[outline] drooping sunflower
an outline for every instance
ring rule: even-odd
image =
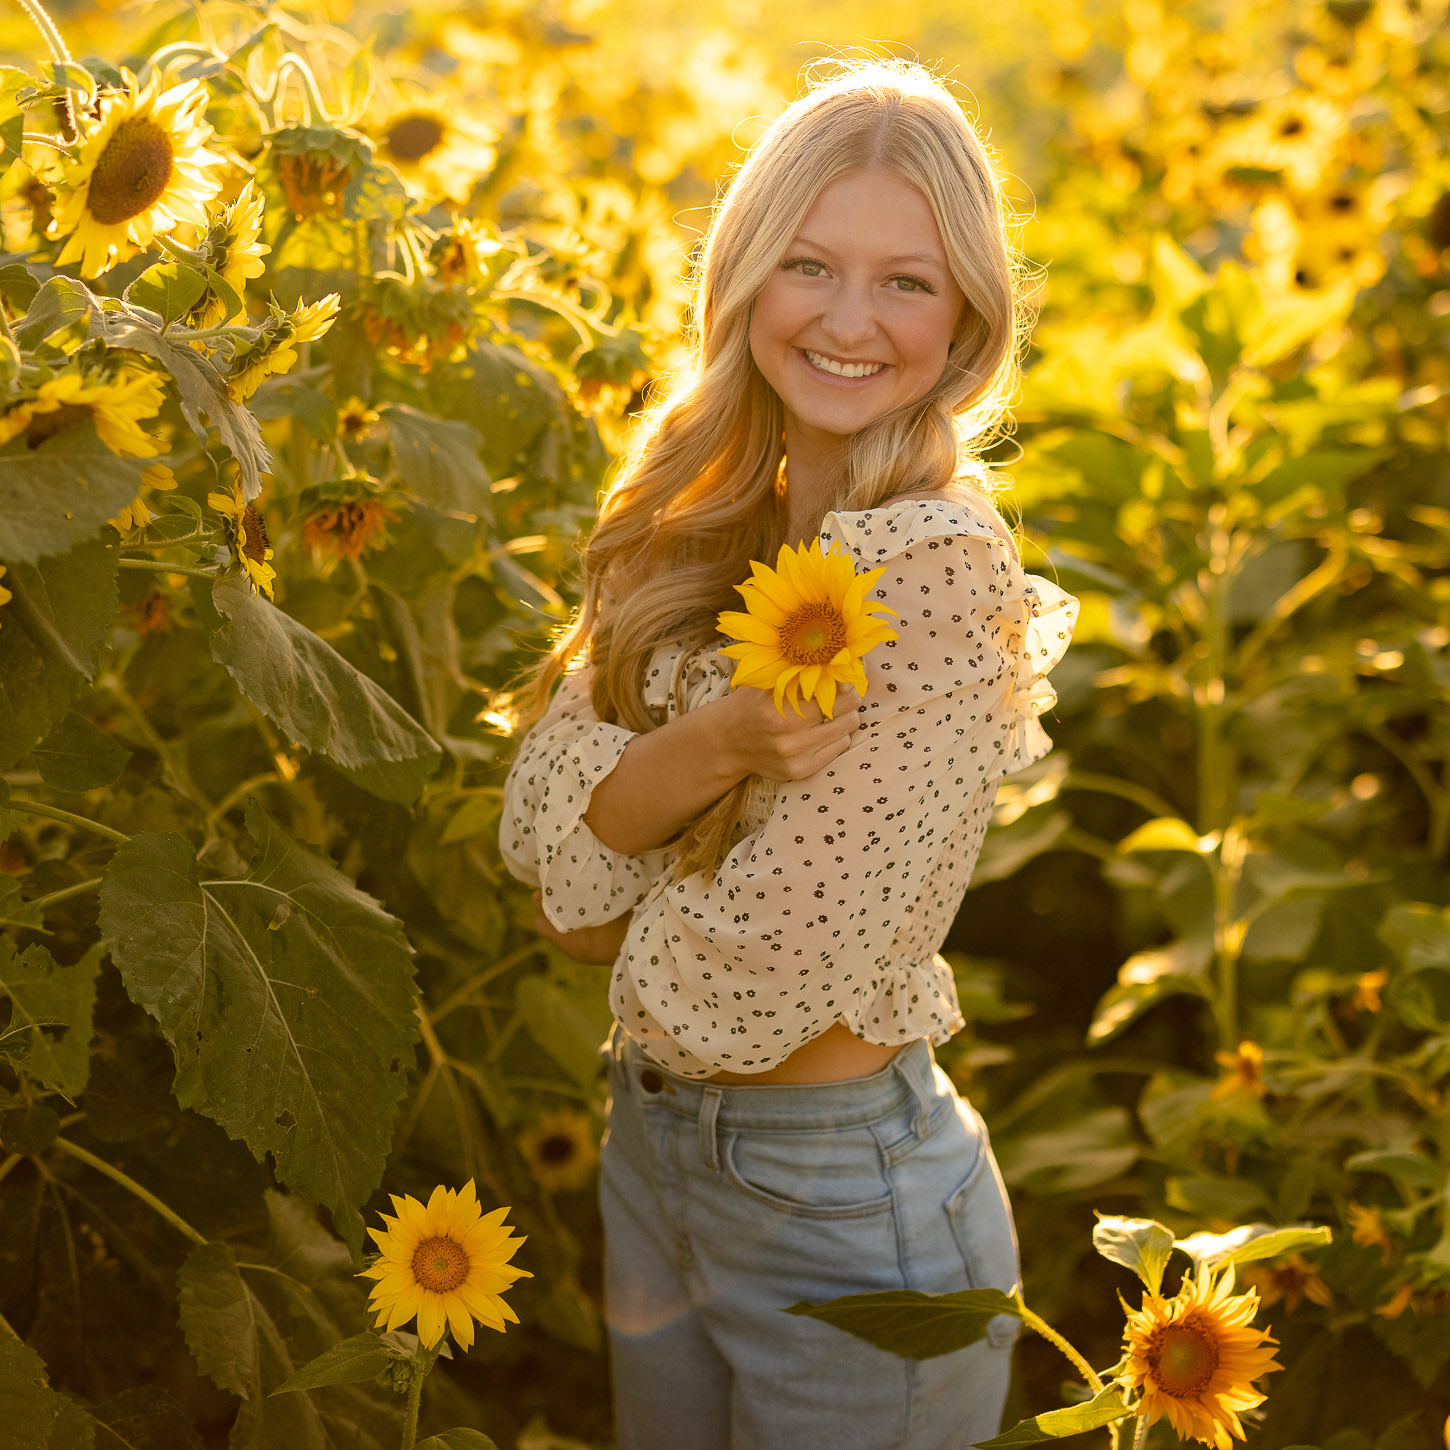
[[[400,515],[378,498],[360,497],[333,500],[322,504],[306,516],[303,527],[303,539],[319,558],[330,555],[336,558],[358,559],[365,552],[386,541],[387,524],[398,521]]]
[[[213,132],[202,116],[208,96],[199,81],[188,80],[163,91],[161,73],[154,73],[143,88],[129,70],[122,69],[123,89],[102,95],[98,119],[83,126],[76,159],[58,158],[54,175],[60,197],[46,233],[52,238],[70,237],[57,259],[58,266],[79,260],[83,276],[94,277],[151,245],[183,220],[204,228],[208,222],[202,205],[220,190],[223,158],[204,145]]]
[[[164,446],[140,427],[140,421],[155,416],[165,399],[165,386],[158,374],[142,368],[126,367],[109,377],[104,371],[77,366],[40,383],[31,394],[11,404],[0,418],[0,446],[23,434],[32,449],[76,424],[91,420],[100,439],[112,452],[121,457],[153,457],[165,451]]]
[[[1259,1292],[1261,1305],[1267,1308],[1283,1301],[1286,1312],[1293,1314],[1303,1299],[1327,1308],[1333,1303],[1333,1293],[1314,1267],[1302,1254],[1290,1253],[1272,1265],[1256,1263],[1245,1266],[1243,1273],[1244,1282]]]
[[[262,276],[266,269],[262,258],[272,249],[259,241],[264,205],[263,195],[250,179],[235,200],[213,216],[201,246],[211,266],[241,299],[248,279]],[[203,329],[216,326],[228,320],[233,311],[222,296],[209,290],[188,319],[192,326]]]
[[[1252,1040],[1242,1040],[1234,1052],[1222,1051],[1214,1053],[1216,1062],[1225,1069],[1225,1074],[1214,1088],[1210,1097],[1218,1101],[1241,1093],[1261,1097],[1266,1093],[1262,1072],[1264,1057],[1263,1048]]]
[[[1151,1424],[1165,1415],[1180,1439],[1195,1438],[1220,1450],[1231,1450],[1232,1438],[1245,1439],[1238,1412],[1258,1406],[1265,1398],[1252,1383],[1270,1370],[1282,1368],[1272,1356],[1276,1341],[1250,1323],[1260,1303],[1256,1291],[1233,1295],[1234,1274],[1231,1267],[1216,1275],[1206,1270],[1186,1275],[1178,1293],[1169,1299],[1146,1293],[1140,1311],[1129,1315],[1125,1328],[1125,1358],[1120,1383],[1143,1392],[1136,1412]]]
[[[419,1341],[429,1350],[438,1344],[448,1328],[462,1350],[472,1347],[475,1321],[501,1332],[518,1317],[501,1296],[521,1277],[532,1277],[531,1272],[508,1263],[525,1238],[512,1236],[512,1227],[504,1225],[507,1207],[481,1216],[472,1179],[459,1191],[436,1187],[426,1205],[411,1197],[390,1196],[397,1217],[381,1215],[388,1228],[367,1230],[380,1248],[379,1258],[359,1274],[378,1281],[369,1293],[375,1326],[394,1330],[416,1316]]]
[[[599,1160],[599,1156],[591,1123],[587,1115],[572,1109],[556,1109],[543,1114],[519,1135],[519,1146],[541,1188],[551,1192],[574,1191],[587,1185]]]
[[[237,403],[247,401],[267,377],[286,373],[297,361],[297,344],[321,337],[330,329],[338,313],[341,298],[335,292],[312,304],[301,304],[289,314],[274,302],[271,306],[271,315],[263,323],[262,335],[245,353],[240,353],[234,370],[227,378],[228,395]]]
[[[231,496],[214,491],[207,495],[207,504],[225,516],[227,539],[234,561],[240,564],[255,593],[258,589],[273,599],[276,574],[270,563],[274,553],[260,509],[244,500],[241,483],[234,481]]]
[[[287,126],[268,134],[264,170],[272,174],[297,220],[343,217],[348,189],[356,178],[367,172],[372,163],[373,145],[366,138],[346,127],[320,125],[312,126]]]
[[[897,638],[876,616],[877,611],[897,612],[866,598],[885,568],[856,573],[851,557],[837,544],[824,554],[818,540],[797,549],[782,545],[775,570],[751,560],[753,578],[735,587],[745,600],[745,612],[722,611],[717,619],[720,632],[738,641],[719,652],[737,661],[731,687],[749,686],[772,690],[777,709],[784,713],[785,700],[801,715],[801,702],[815,700],[827,718],[832,718],[838,685],[850,685],[863,695],[868,685],[861,658],[878,644]]]

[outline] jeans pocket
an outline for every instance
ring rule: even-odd
[[[865,1129],[856,1131],[833,1130],[829,1133],[736,1131],[723,1133],[720,1154],[722,1172],[737,1190],[783,1213],[812,1219],[859,1219],[889,1212],[894,1200],[875,1138]]]
[[[952,1192],[945,1205],[954,1238],[961,1253],[971,1289],[996,1288],[1007,1294],[1019,1284],[1020,1262],[1017,1240],[1008,1197],[983,1127],[978,1154],[965,1180]],[[1005,1313],[989,1322],[986,1339],[995,1346],[1011,1345],[1020,1334],[1021,1320]]]

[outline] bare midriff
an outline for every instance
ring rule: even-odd
[[[759,1073],[747,1074],[724,1071],[716,1073],[707,1081],[728,1085],[804,1084],[837,1082],[870,1075],[883,1069],[906,1044],[886,1045],[868,1043],[853,1035],[844,1024],[837,1022],[818,1037],[802,1045],[776,1066]]]

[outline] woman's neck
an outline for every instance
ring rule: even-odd
[[[844,473],[846,449],[844,439],[833,439],[824,444],[801,438],[792,439],[788,428],[786,440],[785,476],[788,513],[788,542],[794,545],[803,540],[808,542],[816,537],[820,519],[834,504]]]

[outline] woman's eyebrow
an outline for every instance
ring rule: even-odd
[[[895,255],[881,259],[883,265],[895,265],[905,263],[929,264],[945,271],[946,265],[944,258],[936,254],[914,252]],[[799,236],[793,241],[792,246],[810,249],[831,256],[832,248],[803,236]]]

